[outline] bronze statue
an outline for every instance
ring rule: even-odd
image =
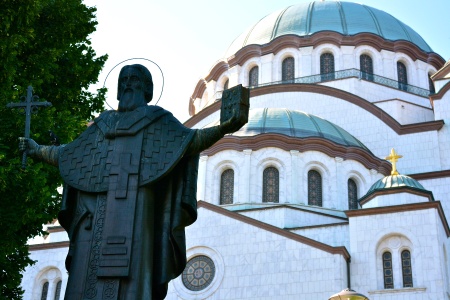
[[[186,128],[172,114],[157,106],[147,106],[153,95],[153,84],[150,72],[142,64],[122,67],[119,77],[117,97],[119,101],[118,111],[105,111],[75,140],[67,145],[53,146],[40,146],[31,139],[21,137],[20,148],[31,156],[58,167],[65,183],[61,210],[58,216],[59,222],[67,230],[70,240],[70,246],[65,265],[70,274],[64,299],[163,299],[166,295],[168,282],[182,273],[186,263],[185,235],[184,228],[196,220],[196,195],[198,156],[201,151],[211,146],[225,134],[235,132],[247,122],[248,112],[248,90],[238,86],[238,106],[246,103],[242,112],[231,109],[231,115],[218,126],[197,130]],[[228,111],[235,106],[227,104]]]

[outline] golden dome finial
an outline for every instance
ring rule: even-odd
[[[394,148],[392,148],[389,157],[388,155],[385,159],[390,161],[392,165],[392,168],[391,175],[399,175],[399,174],[396,167],[396,163],[398,160],[398,159],[403,157],[403,156],[396,153]]]

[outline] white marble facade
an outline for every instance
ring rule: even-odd
[[[219,110],[202,116],[202,110],[214,105],[227,80],[229,88],[239,84],[248,85],[248,73],[252,67],[259,66],[259,84],[268,84],[282,80],[282,61],[293,56],[295,78],[320,74],[320,54],[333,53],[335,60],[335,71],[360,69],[360,56],[364,54],[372,57],[374,74],[396,81],[398,77],[397,61],[406,65],[408,84],[429,90],[429,76],[438,72],[435,95],[428,97],[354,77],[317,83],[309,90],[295,89],[261,93],[251,97],[251,108],[281,108],[291,111],[302,111],[332,122],[356,138],[369,149],[363,156],[352,155],[354,150],[347,148],[346,158],[328,154],[322,148],[312,145],[310,150],[302,151],[295,145],[281,146],[275,143],[255,149],[223,149],[210,155],[203,153],[200,158],[197,197],[199,201],[198,220],[186,230],[188,262],[197,257],[207,257],[215,272],[209,285],[190,289],[181,276],[170,283],[167,299],[325,299],[349,286],[372,299],[446,299],[450,297],[450,251],[448,218],[450,214],[450,69],[441,58],[438,63],[422,58],[430,55],[408,42],[395,51],[379,38],[367,43],[338,45],[324,39],[315,46],[307,45],[295,48],[287,44],[267,53],[247,55],[243,61],[224,68],[217,74],[209,76],[204,88],[192,101],[192,119],[187,122],[193,129],[206,127],[219,121]],[[25,299],[40,299],[44,282],[49,282],[47,299],[54,299],[57,282],[61,281],[61,296],[64,292],[68,276],[63,266],[67,249],[67,234],[54,229],[47,238],[30,241],[31,258],[38,262],[25,270],[22,285]],[[415,178],[433,197],[416,190],[398,190],[387,188],[355,210],[349,210],[347,181],[351,178],[356,184],[358,199],[363,198],[375,182],[390,174],[381,171],[366,161],[385,159],[392,147],[404,157],[396,163],[400,173]],[[279,203],[263,203],[263,172],[268,167],[277,168],[279,175]],[[308,205],[308,174],[310,170],[318,171],[322,179],[322,206]],[[233,204],[220,205],[221,176],[228,169],[234,170]],[[392,256],[393,287],[385,288],[382,256],[387,250]],[[404,287],[401,252],[409,250],[412,275],[412,287]],[[223,58],[222,63],[228,64],[234,57]]]

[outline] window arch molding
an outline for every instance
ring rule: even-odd
[[[382,230],[372,239],[368,249],[373,249],[373,255],[370,256],[370,271],[372,278],[376,277],[376,289],[383,290],[384,288],[381,254],[387,251],[391,252],[394,276],[394,289],[403,289],[403,282],[401,264],[401,252],[404,250],[409,250],[411,254],[411,258],[413,277],[413,287],[422,286],[422,279],[416,271],[422,269],[422,260],[416,258],[414,249],[420,249],[421,245],[420,241],[410,232],[402,228],[396,228],[394,232],[392,228]],[[398,238],[401,240],[397,243],[391,241],[392,238]]]
[[[221,180],[223,172],[229,169],[234,170],[234,183],[233,200],[234,204],[238,199],[239,191],[239,185],[237,184],[239,181],[239,168],[236,162],[229,160],[225,160],[227,161],[222,161],[215,165],[213,171],[213,198],[215,204],[220,205],[220,196]]]
[[[286,168],[283,162],[277,158],[269,157],[258,162],[256,169],[257,172],[255,178],[257,180],[256,184],[257,188],[256,194],[256,198],[258,202],[262,202],[263,197],[262,193],[263,189],[263,173],[265,169],[269,167],[273,167],[278,170],[279,178],[279,203],[286,203],[286,193],[285,195],[286,187]]]
[[[227,73],[222,74],[219,78],[216,83],[216,86],[215,91],[218,92],[223,91],[225,89],[225,85],[228,80],[229,83],[229,72],[225,72]],[[229,84],[228,83],[228,88],[232,87]]]
[[[320,74],[320,61],[321,55],[327,53],[331,53],[334,57],[334,71],[337,71],[342,70],[342,52],[340,48],[334,45],[330,44],[322,44],[313,50],[312,56],[314,61],[312,73],[312,75],[319,74]]]
[[[399,62],[403,64],[406,68],[407,79],[407,83],[408,85],[421,86],[418,82],[417,78],[417,74],[414,70],[416,69],[415,64],[415,62],[408,56],[402,53],[396,53],[396,54],[393,60],[394,78],[394,80],[398,81],[398,74],[397,63]]]
[[[367,55],[371,57],[372,58],[373,66],[373,74],[377,75],[384,76],[384,72],[382,66],[382,57],[379,51],[372,47],[370,46],[362,45],[357,47],[356,47],[354,51],[354,65],[355,65],[357,69],[361,69],[360,66],[360,59],[361,55]],[[347,69],[347,67],[344,68]]]
[[[242,66],[240,74],[240,83],[245,86],[249,86],[249,76],[250,70],[254,68],[254,67],[258,67],[259,68],[258,77],[258,83],[261,83],[261,74],[260,57],[255,57],[253,58],[252,58],[242,65]]]
[[[294,59],[294,78],[302,76],[301,74],[302,70],[299,63],[301,57],[300,52],[298,49],[292,48],[287,48],[280,51],[274,56],[273,61],[273,69],[274,75],[273,77],[274,81],[281,81],[282,79],[282,64],[285,59],[291,57]]]
[[[330,172],[328,168],[322,163],[317,161],[313,161],[304,165],[303,173],[303,177],[305,180],[303,195],[308,195],[308,172],[312,170],[317,172],[321,175],[322,183],[322,207],[330,207],[330,202],[328,190],[330,186]],[[308,204],[308,199],[305,200],[306,204]]]

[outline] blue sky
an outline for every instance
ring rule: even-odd
[[[101,86],[112,68],[121,61],[131,58],[145,58],[156,62],[164,72],[164,90],[159,105],[173,112],[182,122],[188,119],[188,101],[199,79],[207,75],[209,70],[222,56],[233,40],[246,29],[268,14],[301,2],[310,2],[310,0],[278,0],[274,1],[260,0],[228,0],[224,1],[210,0],[158,0],[84,0],[85,5],[97,7],[98,29],[91,37],[93,47],[99,55],[107,53],[109,58],[99,79]],[[361,0],[355,1],[387,12],[411,27],[422,36],[432,49],[446,60],[450,60],[450,0]],[[108,103],[116,108],[116,81],[120,65],[110,73],[105,84],[109,88]],[[145,61],[136,60],[128,63],[141,63],[147,66],[153,74],[155,85],[155,101],[160,96],[162,77],[157,67]]]

